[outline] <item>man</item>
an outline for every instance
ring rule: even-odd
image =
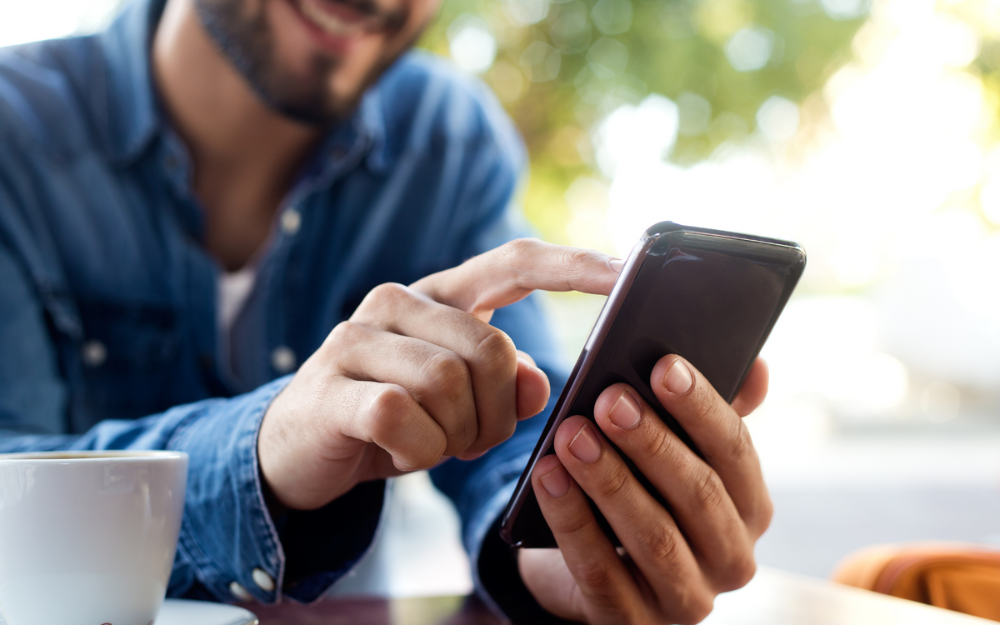
[[[601,254],[515,239],[523,231],[508,207],[524,157],[516,132],[488,92],[435,59],[406,52],[436,11],[436,0],[136,0],[105,33],[0,51],[0,421],[2,450],[168,448],[189,452],[191,477],[170,594],[226,600],[314,600],[356,563],[370,544],[382,510],[385,477],[431,467],[435,483],[458,505],[480,592],[510,615],[529,620],[547,612],[594,623],[696,622],[708,614],[715,594],[744,585],[753,574],[753,544],[769,523],[771,507],[752,445],[740,418],[758,406],[767,389],[766,369],[758,362],[735,404],[727,406],[688,363],[668,355],[654,369],[653,388],[705,453],[703,461],[681,444],[628,388],[610,387],[596,405],[597,425],[571,418],[560,428],[556,454],[541,463],[533,484],[561,549],[512,553],[501,545],[494,526],[546,418],[518,421],[551,408],[550,392],[565,382],[537,303],[528,296],[533,289],[609,292],[622,263]],[[671,514],[641,488],[608,441],[629,455],[670,502]],[[595,525],[584,492],[599,505],[625,543],[623,557]]]

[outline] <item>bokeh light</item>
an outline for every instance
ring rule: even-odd
[[[746,72],[755,71],[763,68],[771,58],[775,40],[774,32],[755,25],[749,25],[736,32],[727,42],[724,49],[727,58],[734,69],[739,72]]]
[[[464,70],[478,74],[486,71],[491,67],[495,58],[497,48],[496,41],[487,24],[480,18],[472,16],[464,16],[464,19],[456,19],[448,28],[449,49],[450,53],[456,64]]]

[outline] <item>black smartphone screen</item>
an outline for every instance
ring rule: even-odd
[[[667,354],[678,354],[693,364],[728,403],[732,402],[805,267],[805,252],[794,243],[732,233],[684,227],[666,221],[650,228],[634,249],[560,397],[503,517],[500,533],[509,544],[526,547],[555,547],[555,543],[531,489],[530,474],[537,460],[551,453],[556,426],[569,416],[582,415],[592,420],[597,397],[608,387],[621,381],[632,386],[684,442],[697,452],[689,437],[661,406],[650,386],[651,371],[658,360]],[[664,500],[632,465],[633,472],[658,500]],[[610,536],[618,542],[596,507],[594,511]]]

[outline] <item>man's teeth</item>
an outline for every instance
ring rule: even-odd
[[[313,0],[302,0],[300,5],[303,15],[316,25],[328,33],[337,36],[343,36],[357,34],[364,31],[366,24],[366,20],[361,20],[354,23],[348,23],[327,12]]]

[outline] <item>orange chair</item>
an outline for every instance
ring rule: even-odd
[[[831,577],[836,582],[993,620],[1000,621],[1000,552],[973,545],[919,543],[911,545],[881,545],[868,548],[850,555],[838,564]]]

